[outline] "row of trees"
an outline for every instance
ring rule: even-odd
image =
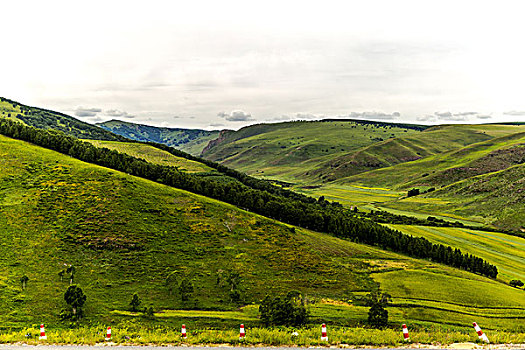
[[[349,211],[337,205],[327,205],[316,200],[269,184],[262,185],[260,180],[254,180],[246,175],[236,175],[236,172],[221,166],[215,167],[227,174],[231,174],[240,181],[218,181],[179,171],[176,167],[152,164],[135,157],[105,148],[99,148],[58,131],[36,129],[4,118],[0,123],[0,134],[27,141],[71,156],[84,161],[107,167],[195,193],[205,195],[290,224],[322,232],[332,233],[336,236],[367,244],[374,245],[419,258],[426,258],[436,262],[446,264],[490,277],[495,278],[498,272],[496,267],[479,258],[439,244],[433,244],[425,238],[406,235],[368,220],[357,218]]]
[[[488,226],[480,226],[466,225],[459,221],[449,221],[435,217],[429,216],[426,218],[418,218],[411,216],[400,215],[381,210],[372,210],[369,212],[360,212],[356,215],[363,218],[368,218],[377,223],[399,224],[408,225],[433,226],[440,227],[458,227],[462,228],[492,232],[502,232],[511,235],[525,238],[525,234],[521,233],[521,232],[495,228]]]

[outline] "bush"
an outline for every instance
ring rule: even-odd
[[[420,194],[420,190],[417,188],[413,188],[408,191],[407,196],[408,197],[416,196]]]
[[[287,294],[271,298],[268,294],[260,305],[259,310],[261,316],[261,320],[266,326],[273,325],[301,326],[307,323],[309,315],[309,313],[306,308],[302,296],[299,292],[290,292]]]
[[[514,287],[518,288],[524,286],[524,282],[523,282],[520,280],[511,280],[509,284]]]

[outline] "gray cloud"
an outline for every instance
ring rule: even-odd
[[[434,122],[437,120],[435,115],[423,115],[425,116],[420,116],[416,118],[417,121]]]
[[[437,118],[438,120],[451,121],[465,121],[469,118],[466,117],[477,114],[477,112],[469,112],[453,113],[449,111],[444,111],[446,112],[435,112],[434,114]]]
[[[479,119],[490,119],[493,117],[490,115],[476,115],[476,118]]]
[[[525,111],[517,111],[513,110],[515,111],[508,111],[503,113],[504,115],[519,116],[525,116]]]
[[[94,116],[96,117],[89,118],[90,121],[94,123],[101,122],[104,120],[100,117],[98,116]]]
[[[106,115],[112,117],[126,118],[131,119],[136,117],[132,115],[129,115],[127,112],[115,109],[110,109],[112,110],[107,110],[103,113]]]
[[[92,117],[98,115],[96,114],[102,111],[100,108],[89,108],[77,107],[75,111],[75,115],[79,117]]]
[[[208,125],[211,127],[221,127],[225,126],[224,124],[220,123],[212,123]]]
[[[439,118],[437,119],[447,119],[453,116],[453,114],[452,113],[447,111],[448,112],[437,112],[433,113]]]
[[[463,116],[478,115],[478,112],[459,112],[461,113],[456,113],[453,115],[458,116]]]
[[[216,115],[229,121],[247,121],[254,120],[251,115],[251,114],[245,112],[241,110],[235,110],[230,113],[221,112]]]

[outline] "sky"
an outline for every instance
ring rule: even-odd
[[[330,118],[348,118],[429,124],[525,121],[525,46],[523,42],[525,1],[329,1],[227,1],[95,1],[20,1],[1,2],[0,95],[27,105],[60,111],[91,123],[113,119],[158,126],[211,129],[238,128],[255,123]]]

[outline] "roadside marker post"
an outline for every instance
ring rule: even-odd
[[[45,331],[44,324],[41,324],[40,327],[40,333],[39,340],[47,340],[47,335],[46,337]]]
[[[323,323],[322,326],[322,328],[321,341],[328,341],[327,330],[326,324]]]
[[[186,327],[184,323],[182,326],[181,332],[182,338],[186,339],[187,337]]]
[[[409,340],[409,335],[408,330],[406,324],[403,324],[402,326],[404,341],[409,341],[410,339]]]
[[[239,340],[244,340],[246,335],[245,331],[244,324],[241,324],[240,327],[240,331]]]
[[[105,339],[105,341],[110,341],[111,339],[111,327],[108,327],[107,329],[107,333]]]
[[[473,324],[474,328],[478,335],[479,339],[487,343],[490,343],[488,338],[486,334],[483,333],[483,332],[476,322],[473,322]]]

